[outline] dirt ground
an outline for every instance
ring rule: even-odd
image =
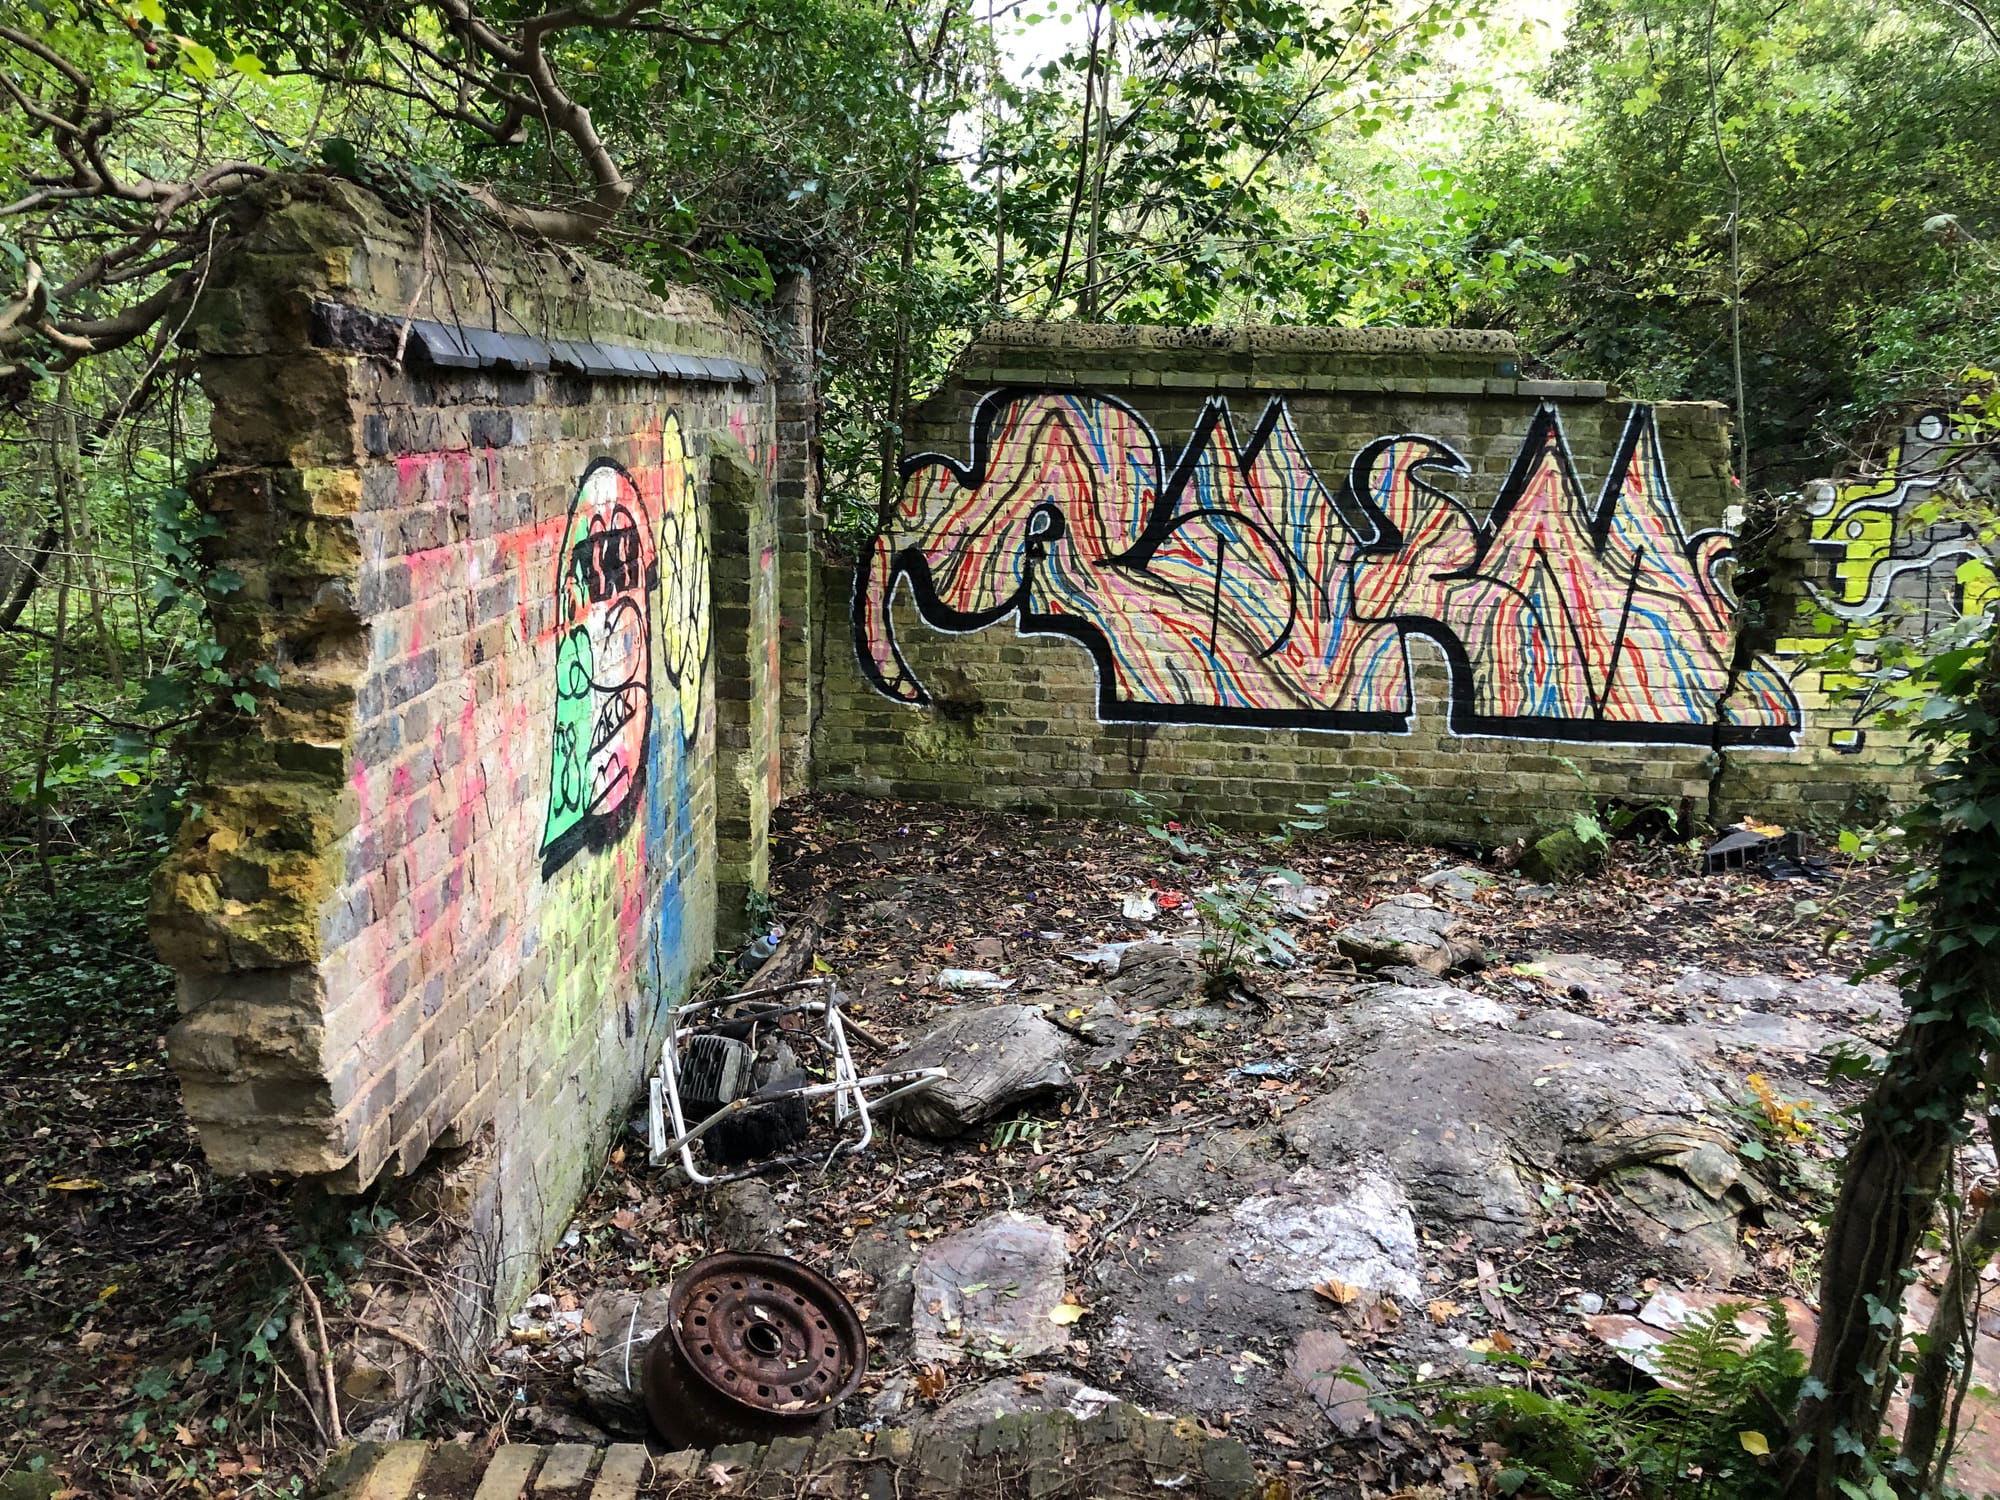
[[[1367,1081],[1369,1031],[1352,1023],[1385,988],[1340,954],[1337,927],[1466,857],[1392,842],[1305,834],[1284,844],[1197,828],[1145,828],[820,798],[787,807],[775,854],[774,903],[780,914],[825,913],[821,954],[869,1031],[893,1046],[954,1012],[1002,1000],[1038,1006],[1070,1030],[1076,1089],[949,1142],[888,1129],[868,1155],[771,1182],[773,1241],[837,1279],[870,1323],[871,1373],[840,1415],[856,1423],[932,1421],[967,1393],[1107,1392],[1241,1438],[1304,1493],[1350,1495],[1434,1480],[1480,1458],[1406,1410],[1344,1435],[1285,1367],[1303,1332],[1333,1332],[1388,1396],[1471,1378],[1494,1350],[1630,1380],[1588,1330],[1579,1305],[1630,1314],[1660,1286],[1723,1284],[1736,1293],[1811,1296],[1814,1234],[1849,1085],[1828,1086],[1810,1057],[1704,1053],[1730,1132],[1782,1146],[1762,1208],[1737,1225],[1738,1270],[1719,1283],[1670,1247],[1641,1243],[1605,1186],[1538,1175],[1532,1234],[1479,1235],[1417,1207],[1423,1284],[1416,1298],[1245,1281],[1236,1230],[1247,1194],[1285,1195],[1318,1166],[1314,1104]],[[159,1037],[172,1015],[170,981],[145,946],[145,864],[79,861],[54,899],[17,884],[0,937],[6,1031],[0,1051],[0,1467],[34,1468],[57,1494],[243,1496],[298,1493],[322,1446],[292,1376],[290,1261],[336,1294],[371,1226],[365,1204],[301,1232],[284,1185],[212,1180],[181,1114]],[[1701,875],[1695,847],[1620,842],[1600,874],[1556,892],[1507,875],[1453,907],[1486,959],[1439,990],[1389,986],[1400,1005],[1502,1006],[1550,1032],[1603,1025],[1631,1043],[1736,1024],[1734,1009],[1676,982],[1686,971],[1804,981],[1853,968],[1871,917],[1894,897],[1886,869],[1840,863],[1819,883]],[[909,1265],[929,1244],[1011,1208],[1060,1230],[1075,1313],[1066,1346],[1024,1359],[990,1347],[957,1359],[914,1355]],[[547,1268],[544,1307],[573,1312],[608,1290],[654,1288],[741,1229],[714,1195],[677,1186],[634,1138],[612,1158]],[[1069,955],[1149,937],[1194,940],[1196,894],[1217,883],[1282,895],[1298,880],[1320,891],[1313,914],[1266,918],[1297,950],[1290,968],[1246,965],[1241,984],[1136,1017],[1105,1001],[1103,974]],[[599,1414],[577,1396],[573,1348],[509,1338],[470,1391],[448,1390],[421,1430],[481,1437],[591,1436]],[[945,990],[944,969],[988,969],[1014,982],[1000,995]],[[1472,1024],[1466,1040],[1511,1049],[1572,1045]],[[1777,1131],[1770,1110],[1809,1098],[1802,1131]],[[1458,1026],[1439,1011],[1423,1034]]]
[[[839,1281],[870,1323],[872,1369],[843,1421],[923,1422],[968,1393],[1011,1381],[1028,1401],[1074,1382],[1160,1410],[1190,1412],[1288,1473],[1296,1491],[1351,1495],[1446,1478],[1479,1458],[1406,1412],[1343,1435],[1283,1371],[1302,1331],[1332,1330],[1384,1393],[1422,1394],[1478,1372],[1495,1351],[1630,1382],[1583,1314],[1635,1314],[1659,1288],[1719,1286],[1748,1297],[1813,1295],[1815,1237],[1852,1083],[1828,1084],[1821,1063],[1795,1046],[1726,1045],[1707,1058],[1723,1133],[1756,1143],[1762,1203],[1724,1232],[1735,1244],[1726,1271],[1704,1268],[1679,1247],[1643,1241],[1605,1184],[1542,1177],[1533,1232],[1494,1237],[1417,1212],[1424,1282],[1419,1298],[1353,1295],[1338,1282],[1301,1291],[1237,1285],[1243,1258],[1208,1250],[1248,1192],[1289,1192],[1316,1096],[1354,1081],[1335,1029],[1354,1000],[1382,989],[1339,951],[1337,927],[1466,857],[1382,840],[1303,834],[1282,844],[1205,829],[1117,825],[819,798],[786,809],[773,884],[779,913],[826,912],[821,951],[869,1032],[894,1045],[958,1009],[1019,1000],[1098,1038],[1075,1046],[1079,1089],[1069,1098],[945,1143],[893,1131],[864,1159],[774,1181],[778,1243]],[[1507,876],[1455,907],[1486,960],[1450,977],[1452,1004],[1500,1004],[1541,1026],[1620,1027],[1621,1044],[1727,1030],[1743,1017],[1684,976],[1759,976],[1779,986],[1844,975],[1861,961],[1870,919],[1894,897],[1888,872],[1835,860],[1820,881],[1702,875],[1698,845],[1619,843],[1599,874],[1557,891]],[[929,1244],[1006,1209],[1042,1217],[1064,1232],[1071,1297],[1085,1307],[1065,1348],[1023,1359],[988,1350],[928,1361],[911,1353],[908,1263]],[[1326,893],[1313,916],[1283,919],[1297,962],[1285,969],[1250,966],[1240,989],[1122,1027],[1100,1001],[1100,974],[1070,955],[1150,937],[1194,939],[1193,895],[1205,886],[1302,880]],[[702,1252],[729,1247],[742,1217],[648,1167],[637,1141],[613,1160],[548,1269],[549,1306],[574,1312],[607,1287],[657,1285]],[[592,1416],[574,1397],[563,1352],[538,1347],[498,1353],[530,1425]],[[942,971],[969,967],[1014,980],[1009,992],[973,995],[941,986]],[[1888,1022],[1851,1021],[1841,1031],[1863,1047],[1886,1036]],[[1785,1015],[1751,1017],[1783,1041]],[[1189,1287],[1153,1308],[1154,1287]]]
[[[292,1493],[318,1459],[313,1429],[275,1369],[271,1319],[285,1308],[291,1283],[268,1247],[294,1231],[282,1186],[211,1177],[184,1116],[161,1036],[175,1015],[171,975],[152,958],[144,921],[150,859],[133,856],[103,862],[82,854],[59,862],[54,897],[29,873],[0,892],[0,1339],[0,1474],[17,1467],[69,1495]]]

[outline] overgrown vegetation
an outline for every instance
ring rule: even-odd
[[[1622,1389],[1590,1383],[1576,1376],[1556,1376],[1541,1387],[1500,1382],[1453,1394],[1443,1408],[1465,1420],[1476,1435],[1501,1445],[1506,1455],[1494,1476],[1498,1493],[1556,1500],[1710,1500],[1765,1500],[1780,1493],[1781,1472],[1773,1460],[1806,1373],[1806,1361],[1793,1337],[1784,1303],[1773,1301],[1760,1310],[1769,1332],[1747,1330],[1738,1319],[1750,1304],[1724,1304],[1699,1312],[1651,1353],[1657,1379]],[[1488,1362],[1522,1380],[1534,1373],[1529,1361],[1497,1353]]]
[[[54,894],[31,865],[0,881],[0,1111],[10,1127],[0,1139],[0,1217],[9,1226],[0,1257],[0,1422],[10,1434],[7,1462],[37,1473],[59,1459],[66,1474],[121,1475],[126,1492],[263,1487],[265,1494],[302,1492],[303,1476],[286,1465],[299,1452],[301,1415],[279,1366],[288,1344],[294,1289],[265,1249],[280,1235],[293,1236],[282,1195],[259,1183],[212,1181],[178,1107],[178,1090],[161,1054],[161,1035],[175,1013],[169,977],[150,953],[143,924],[152,852],[145,844],[106,860],[79,852],[53,857]],[[330,1243],[294,1250],[321,1260],[341,1252]]]

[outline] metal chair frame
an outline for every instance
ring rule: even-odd
[[[861,1075],[855,1063],[837,997],[828,978],[817,977],[682,1005],[675,1011],[657,1071],[649,1083],[649,1160],[657,1167],[678,1153],[682,1170],[693,1183],[704,1186],[735,1181],[807,1163],[830,1165],[834,1157],[865,1151],[874,1138],[873,1112],[908,1094],[931,1088],[948,1075],[945,1069],[932,1067]],[[829,1081],[781,1089],[765,1089],[730,1102],[690,1126],[680,1092],[681,1055],[690,1038],[723,1025],[722,1009],[750,1000],[770,998],[817,987],[826,997],[770,1007],[747,1019],[762,1021],[793,1014],[821,1017],[822,1031],[802,1033],[820,1046],[833,1071]],[[835,1126],[850,1126],[851,1134],[824,1154],[818,1151],[786,1153],[721,1173],[706,1173],[696,1165],[691,1146],[727,1116],[751,1108],[797,1099],[809,1101],[830,1096]],[[888,1089],[871,1100],[869,1089]]]

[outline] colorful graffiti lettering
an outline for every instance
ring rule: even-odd
[[[661,494],[662,524],[659,550],[663,571],[662,630],[664,671],[676,694],[680,732],[689,744],[698,731],[701,701],[710,652],[710,574],[709,547],[693,469],[678,420],[670,414],[662,430]]]
[[[630,475],[615,462],[601,458],[586,471],[570,510],[556,583],[559,634],[556,654],[550,788],[541,849],[545,879],[588,844],[608,845],[629,826],[643,789],[652,719],[651,686],[652,601],[660,577],[657,544],[644,501]]]
[[[1282,399],[1270,400],[1247,442],[1238,443],[1226,402],[1211,399],[1170,470],[1150,429],[1133,409],[1102,395],[1002,392],[984,398],[974,416],[970,463],[926,453],[905,462],[900,508],[873,544],[857,580],[853,624],[862,670],[881,691],[905,703],[928,701],[896,644],[890,612],[905,585],[927,624],[967,632],[1013,616],[1023,633],[1060,633],[1082,642],[1097,660],[1100,718],[1339,730],[1407,730],[1414,705],[1407,636],[1436,640],[1451,666],[1453,732],[1595,742],[1792,745],[1800,714],[1788,681],[1767,662],[1735,663],[1725,533],[1686,534],[1668,486],[1652,411],[1635,407],[1605,487],[1594,503],[1585,498],[1554,408],[1539,410],[1500,494],[1483,517],[1445,491],[1432,477],[1469,468],[1446,443],[1413,434],[1381,438],[1362,449],[1338,492],[1317,477]]]
[[[1824,484],[1809,505],[1812,547],[1828,564],[1828,577],[1807,582],[1817,606],[1845,621],[1875,619],[1899,607],[1936,623],[1983,608],[1995,591],[1995,580],[1974,527],[1960,521],[1924,518],[1922,511],[1957,467],[1958,457],[1943,413],[1923,416],[1891,452],[1880,479],[1847,485]]]

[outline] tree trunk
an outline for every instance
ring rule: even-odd
[[[1047,304],[1041,314],[1045,320],[1059,307],[1067,279],[1078,219],[1081,214],[1092,161],[1092,133],[1105,10],[1100,6],[1093,12],[1078,149],[1078,164],[1059,256]]]
[[[2000,1248],[2000,1196],[1987,1197],[1971,1230],[1956,1243],[1950,1269],[1929,1327],[1926,1343],[1913,1373],[1910,1416],[1903,1436],[1902,1455],[1915,1470],[1916,1492],[1929,1494],[1944,1474],[1963,1396],[1972,1381],[1971,1356],[1976,1341],[1982,1270]]]
[[[909,302],[909,286],[916,253],[918,216],[921,210],[922,166],[913,164],[906,192],[904,231],[899,260],[900,274],[891,368],[879,453],[878,525],[886,529],[892,517],[900,487],[898,467],[901,450],[901,425],[909,394],[911,312]]]
[[[1111,79],[1117,64],[1117,25],[1115,12],[1108,12],[1104,64],[1098,70],[1097,141],[1093,168],[1083,276],[1078,298],[1078,316],[1083,321],[1096,321],[1100,310],[1100,245],[1103,216],[1103,191],[1108,168]]]
[[[1801,1403],[1793,1432],[1800,1452],[1785,1489],[1786,1500],[1842,1500],[1840,1481],[1856,1479],[1883,1426],[1885,1409],[1897,1381],[1892,1365],[1902,1346],[1900,1311],[1915,1250],[1933,1222],[1954,1149],[1964,1137],[1966,1117],[1986,1071],[1987,1035],[2000,995],[2000,943],[1994,931],[1996,890],[1993,832],[1965,809],[1989,809],[2000,791],[2000,650],[1982,663],[1964,751],[1945,765],[1929,796],[1944,815],[1921,959],[1906,991],[1911,1013],[1860,1116],[1864,1124],[1850,1148],[1840,1194],[1828,1230],[1821,1286],[1821,1319],[1811,1373],[1825,1392]]]

